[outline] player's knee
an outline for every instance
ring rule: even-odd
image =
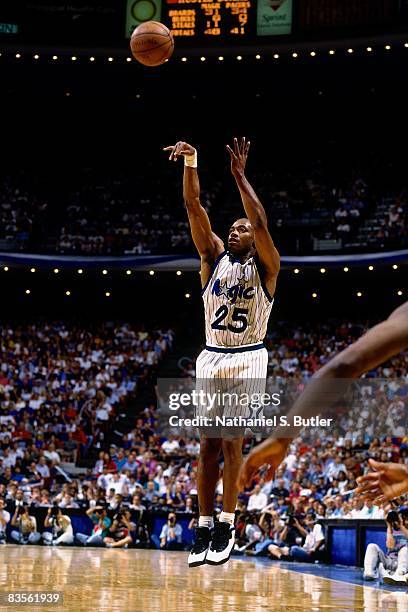
[[[366,552],[365,554],[370,556],[377,555],[378,553],[379,548],[377,544],[373,543],[369,543],[367,547]]]
[[[222,447],[224,459],[229,460],[241,460],[242,456],[242,439],[222,439]]]
[[[206,460],[213,458],[218,458],[221,448],[222,444],[222,440],[217,438],[205,438],[200,440],[200,456]]]

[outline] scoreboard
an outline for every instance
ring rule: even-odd
[[[163,22],[170,28],[174,37],[186,41],[194,39],[203,42],[207,39],[240,40],[240,45],[243,40],[254,39],[260,36],[275,36],[292,34],[292,10],[293,0],[128,0],[128,15],[126,27],[128,37],[138,24],[149,19]]]
[[[126,49],[133,30],[141,23],[151,20],[160,21],[171,29],[178,48],[227,48],[255,45],[259,48],[282,41],[311,40],[323,36],[328,39],[355,32],[358,36],[369,31],[400,31],[404,23],[408,26],[408,0],[68,0],[0,0],[0,40],[2,44],[14,43],[55,45],[59,46],[104,47]]]
[[[249,16],[252,6],[250,0],[198,0],[194,2],[183,0],[168,0],[168,16],[172,32],[174,37],[183,36],[189,37],[197,35],[197,30],[208,36],[219,36],[222,34],[229,34],[239,36],[245,36],[248,32],[248,24]]]
[[[330,39],[337,30],[378,26],[382,27],[398,17],[398,6],[395,0],[330,0],[135,0],[127,0],[126,36],[130,37],[132,31],[140,23],[150,19],[163,22],[172,30],[173,36],[180,41],[215,44],[222,46],[235,39],[240,45],[244,43],[267,42],[281,36],[288,38],[292,34],[296,37],[325,32]]]

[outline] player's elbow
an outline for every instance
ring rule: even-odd
[[[333,358],[325,367],[330,377],[347,379],[348,378],[358,378],[364,371],[364,365],[360,356],[356,353],[350,353],[348,354],[340,354]]]
[[[186,207],[188,211],[193,211],[198,209],[200,205],[200,200],[198,195],[186,194],[184,194],[184,202]]]
[[[272,265],[274,272],[276,276],[279,274],[281,265],[281,261],[280,257],[278,253],[275,248],[275,253],[273,259]]]
[[[251,224],[253,229],[255,233],[267,230],[268,228],[267,219],[265,214],[263,210],[261,210],[257,212],[251,220]]]

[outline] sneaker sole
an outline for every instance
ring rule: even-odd
[[[205,563],[209,565],[213,565],[215,566],[224,564],[228,562],[231,556],[231,552],[233,551],[230,551],[229,556],[224,559],[220,561],[214,561],[206,559]]]
[[[397,581],[394,579],[386,576],[386,577],[383,578],[383,581],[385,584],[397,586],[407,586],[407,585],[406,581]]]
[[[189,561],[188,566],[191,568],[200,566],[206,564],[206,560],[205,559],[201,561],[192,562],[190,563]]]
[[[206,559],[208,552],[209,548],[207,548],[204,552],[199,554],[203,554],[205,551],[205,554],[203,558],[199,560],[188,560],[188,566],[191,567],[197,567],[205,564],[206,563]]]

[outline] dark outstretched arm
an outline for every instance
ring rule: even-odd
[[[197,168],[185,165],[183,179],[183,195],[189,221],[193,241],[201,258],[202,278],[202,284],[205,284],[211,269],[213,263],[220,253],[224,250],[224,246],[221,240],[212,230],[210,221],[208,215],[200,201],[200,186]],[[164,150],[171,151],[169,159],[175,161],[180,157],[193,158],[196,153],[196,149],[184,141],[179,141],[173,146],[166,147]]]
[[[339,399],[348,387],[347,380],[358,378],[364,373],[386,361],[408,347],[408,301],[392,313],[388,319],[372,328],[358,340],[336,356],[316,373],[312,380],[294,404],[287,416],[290,423],[294,415],[306,418],[321,414],[322,399],[329,396],[332,403]],[[276,469],[284,458],[288,447],[301,428],[292,428],[288,434],[288,429],[282,428],[276,430],[273,436],[255,447],[247,457],[241,469],[239,483],[242,488],[251,481],[258,468],[265,464],[269,464],[270,468],[267,476],[272,477]]]
[[[269,291],[272,296],[275,290],[277,276],[280,268],[280,257],[269,232],[265,210],[254,189],[248,180],[245,174],[245,167],[250,145],[250,142],[246,142],[245,138],[242,138],[240,144],[235,137],[234,142],[234,150],[227,145],[227,149],[230,154],[231,160],[231,171],[234,177],[241,196],[242,202],[248,219],[253,227],[254,233],[255,245],[259,259],[263,267],[265,275],[265,281]]]
[[[200,201],[200,187],[197,169],[192,167],[184,166],[183,189],[183,195],[191,230],[192,238],[201,258],[204,258],[210,262],[214,260],[223,249],[222,241],[213,233],[208,215]]]

